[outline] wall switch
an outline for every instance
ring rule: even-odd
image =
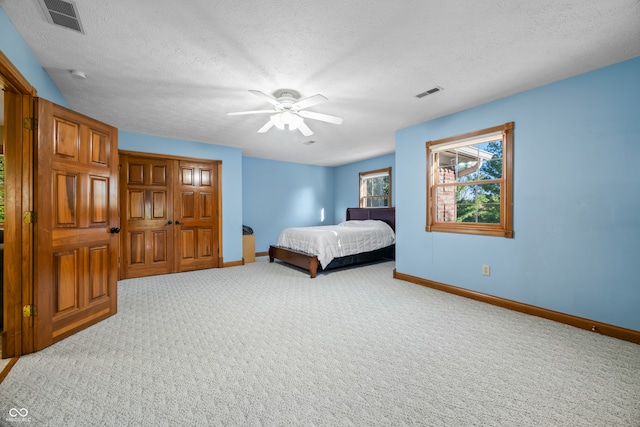
[[[482,274],[485,276],[490,276],[490,265],[482,265]]]

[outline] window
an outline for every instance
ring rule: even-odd
[[[360,181],[360,207],[391,207],[391,202],[392,198],[391,193],[391,167],[367,172],[359,173]]]
[[[512,215],[513,207],[513,133],[514,123],[510,122],[503,125],[439,140],[427,142],[427,220],[426,231],[430,232],[435,231],[513,237]]]

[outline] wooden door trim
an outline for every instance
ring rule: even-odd
[[[124,155],[136,157],[141,157],[161,159],[170,160],[189,161],[198,162],[217,162],[221,163],[220,160],[213,159],[199,158],[180,156],[168,155],[152,153],[144,152],[140,152],[125,150],[118,150],[119,155]]]
[[[218,189],[217,193],[218,221],[218,248],[219,254],[217,266],[221,268],[224,267],[223,256],[223,235],[222,220],[223,216],[222,214],[223,210],[222,201],[222,161],[217,161],[216,168],[217,166],[217,177]]]
[[[2,332],[2,358],[17,357],[33,350],[33,328],[29,327],[33,319],[22,317],[22,306],[33,302],[33,225],[22,222],[22,212],[33,210],[33,130],[23,127],[24,119],[33,117],[33,99],[37,94],[36,90],[0,50],[0,88],[5,91],[5,157],[7,170],[13,170],[12,174],[7,174],[5,181],[5,212],[4,291],[4,332]]]
[[[36,90],[5,55],[0,49],[0,82],[2,83],[3,89],[10,89],[11,92],[19,93],[25,95],[29,95],[33,97],[37,96],[37,92]]]

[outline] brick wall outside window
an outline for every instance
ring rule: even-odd
[[[456,199],[456,187],[446,187],[440,189],[437,193],[437,208],[436,217],[438,222],[456,222],[457,218]],[[437,170],[439,175],[438,180],[439,183],[448,183],[456,181],[455,172],[452,167],[441,167]]]

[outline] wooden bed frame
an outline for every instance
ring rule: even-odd
[[[395,245],[369,252],[337,258],[333,259],[324,269],[320,266],[317,255],[297,251],[281,247],[272,244],[269,249],[269,261],[272,262],[276,259],[309,271],[310,278],[315,278],[318,271],[347,266],[382,259],[395,259]],[[395,208],[348,208],[346,212],[346,220],[364,220],[371,219],[385,221],[395,232]]]

